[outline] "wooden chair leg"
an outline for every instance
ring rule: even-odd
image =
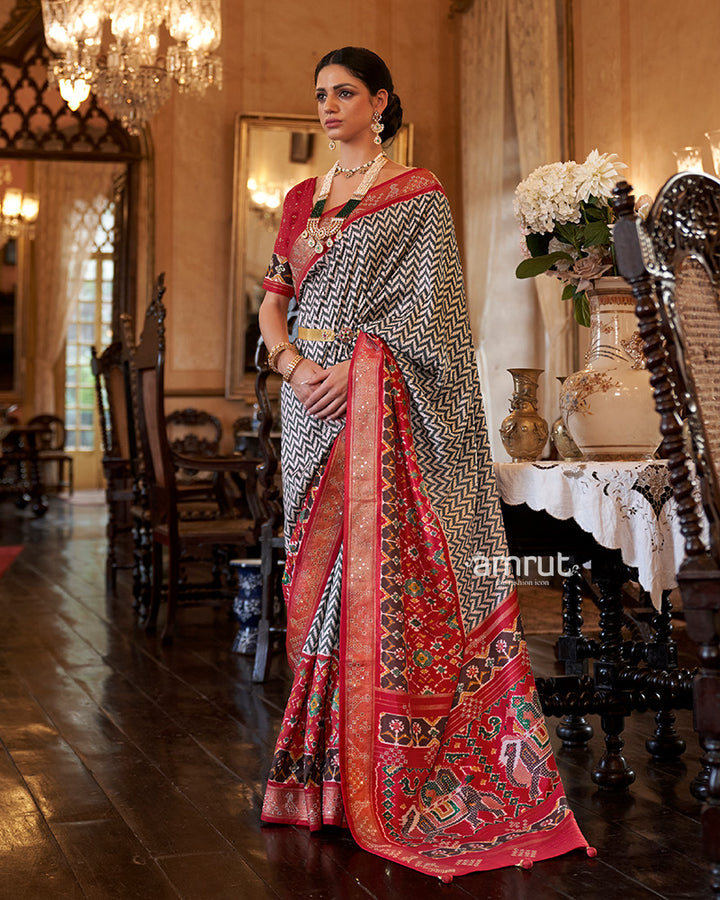
[[[173,642],[180,581],[180,564],[179,553],[176,547],[169,545],[168,558],[167,599],[166,620],[162,635],[162,644],[169,644]]]
[[[152,633],[156,630],[157,618],[161,600],[162,587],[163,561],[163,550],[162,546],[159,542],[153,541],[152,553],[150,605],[145,622],[145,630]]]

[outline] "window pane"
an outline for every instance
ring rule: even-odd
[[[76,436],[77,432],[73,429],[68,429],[70,430],[66,430],[66,434],[65,445],[66,449],[75,449],[76,445]]]
[[[91,369],[91,346],[95,346],[99,352],[113,341],[112,329],[114,262],[112,257],[114,236],[114,203],[109,201],[103,213],[100,224],[95,233],[91,259],[85,261],[78,291],[76,312],[67,332],[68,352],[66,360],[66,402],[65,417],[68,428],[67,447],[91,452],[99,440],[98,430],[95,426],[96,389]]]
[[[96,281],[97,264],[96,260],[92,259],[86,259],[83,266],[82,276],[83,280],[93,283]]]
[[[91,302],[80,302],[78,305],[78,317],[81,322],[95,322],[95,309],[96,305],[94,301],[94,294]]]
[[[94,433],[91,431],[83,431],[79,433],[80,440],[79,445],[79,449],[84,450],[92,450],[94,442]]]

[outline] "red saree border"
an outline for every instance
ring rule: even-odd
[[[341,651],[340,680],[340,756],[341,782],[346,813],[351,831],[360,846],[366,847],[380,827],[373,801],[372,778],[367,766],[373,758],[368,746],[374,736],[365,729],[354,729],[352,719],[370,723],[373,703],[373,684],[375,675],[379,610],[377,600],[379,589],[376,564],[380,537],[380,464],[373,450],[373,443],[379,440],[382,426],[382,410],[378,401],[382,383],[382,350],[361,332],[352,359],[349,378],[349,394],[352,398],[346,420],[346,451],[348,460],[362,460],[359,473],[346,464],[346,510],[353,499],[359,504],[358,515],[351,524],[345,516],[344,541],[344,572],[341,605],[340,645]],[[361,613],[356,621],[350,621],[351,594],[353,609],[360,607]],[[363,430],[356,427],[356,417],[363,420]]]
[[[343,533],[344,501],[343,479],[345,455],[345,439],[343,430],[336,439],[323,475],[307,523],[297,523],[294,538],[302,531],[302,552],[298,553],[287,597],[288,619],[286,640],[287,654],[292,670],[296,669],[305,641],[339,551]]]

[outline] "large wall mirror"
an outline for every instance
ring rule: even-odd
[[[327,138],[315,117],[287,117],[267,115],[249,115],[237,117],[235,135],[231,292],[229,310],[226,374],[226,397],[254,401],[254,355],[259,335],[258,312],[263,295],[262,283],[271,257],[279,225],[284,196],[293,185],[307,178],[327,172],[337,158],[337,151],[329,151]],[[412,164],[412,125],[404,125],[392,142],[384,147],[388,156],[404,165]]]

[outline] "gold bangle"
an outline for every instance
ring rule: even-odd
[[[272,347],[268,354],[267,360],[269,368],[280,374],[275,364],[278,357],[285,349],[296,349],[294,344],[287,341],[283,341],[278,343]]]
[[[305,359],[302,355],[298,353],[291,361],[285,371],[282,375],[283,381],[289,382],[296,367]]]

